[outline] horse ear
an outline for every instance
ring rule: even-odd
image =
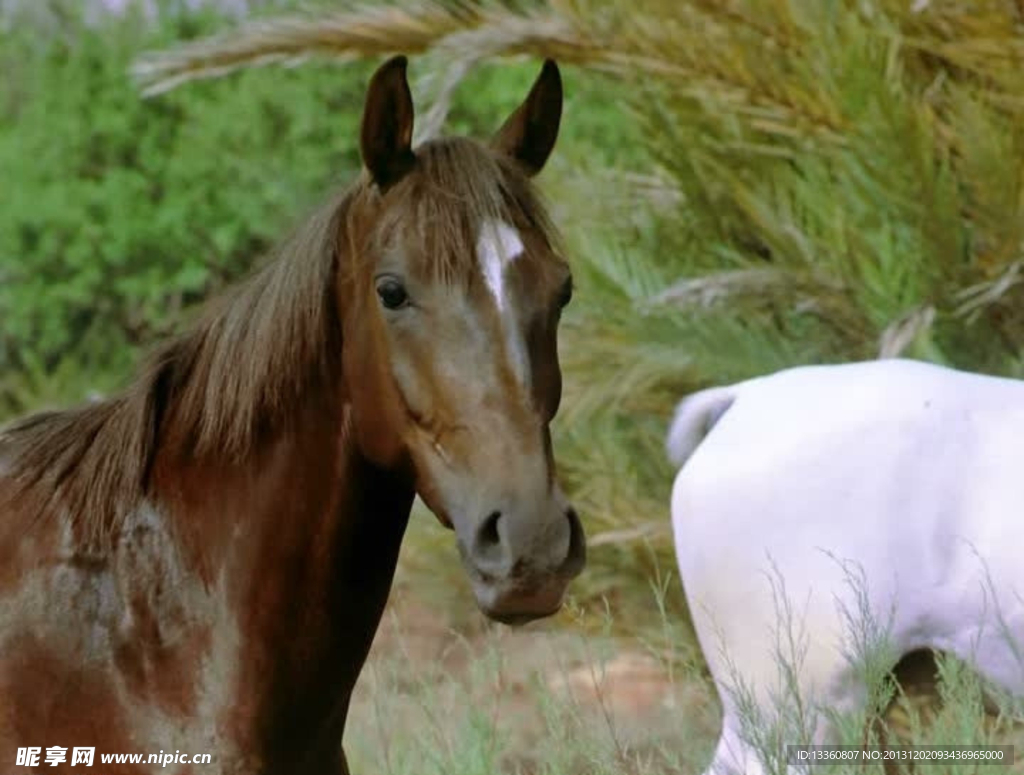
[[[553,60],[547,59],[527,98],[509,117],[493,139],[492,146],[501,152],[517,160],[530,176],[536,175],[544,166],[556,142],[560,123],[563,99],[562,81],[558,67]]]
[[[374,181],[383,189],[397,182],[413,167],[415,157],[411,149],[414,115],[413,102],[406,75],[407,56],[396,56],[383,64],[374,74],[369,84],[362,120],[360,142],[362,158]]]

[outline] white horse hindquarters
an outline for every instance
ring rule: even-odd
[[[978,668],[1006,685],[1016,665],[1007,665],[1010,652],[993,641],[993,618],[981,599],[978,572],[967,571],[965,548],[974,545],[992,569],[994,587],[1003,591],[1004,629],[1021,630],[1021,608],[1011,592],[1024,574],[1001,535],[1022,546],[1019,489],[1006,464],[1024,437],[1024,390],[1019,383],[975,376],[915,363],[875,362],[844,366],[797,369],[719,390],[730,397],[731,406],[717,417],[690,418],[707,436],[691,444],[692,457],[683,466],[673,488],[672,513],[678,563],[696,631],[725,705],[723,736],[712,768],[725,764],[724,743],[733,743],[742,724],[727,690],[739,678],[759,708],[771,714],[780,694],[779,657],[800,657],[794,674],[803,700],[849,710],[860,708],[868,691],[847,657],[857,658],[856,636],[888,637],[895,656],[923,646],[949,647],[964,657],[965,641],[973,641]],[[787,629],[797,638],[794,647],[785,636]]]
[[[744,723],[756,727],[781,723],[790,742],[827,742],[827,731],[817,707],[853,711],[864,702],[866,690],[856,682],[849,660],[846,613],[856,618],[858,605],[854,593],[852,568],[816,548],[816,544],[830,544],[828,531],[802,531],[789,524],[770,529],[774,515],[765,510],[775,486],[749,475],[706,478],[699,474],[720,461],[709,455],[677,475],[672,504],[675,544],[681,579],[696,633],[723,704],[723,735],[735,749]],[[758,772],[755,752],[747,747],[745,772]]]
[[[948,528],[951,534],[947,540],[949,561],[946,582],[942,590],[939,617],[943,636],[937,647],[953,652],[970,663],[984,676],[1024,701],[1024,483],[1020,452],[1024,451],[1024,408],[1007,405],[1004,411],[986,414],[980,422],[984,432],[979,434],[960,476],[969,483],[959,513],[960,520]]]

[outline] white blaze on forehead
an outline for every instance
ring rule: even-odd
[[[485,282],[495,299],[505,336],[510,365],[522,384],[527,384],[529,365],[525,344],[520,334],[513,308],[509,305],[505,285],[507,269],[516,260],[524,254],[525,248],[519,232],[509,224],[499,220],[486,220],[481,226],[477,241],[477,255]]]
[[[518,231],[507,223],[495,220],[487,220],[482,224],[477,242],[477,253],[483,275],[488,287],[496,299],[499,309],[503,311],[507,305],[504,284],[506,268],[524,253],[524,246]]]

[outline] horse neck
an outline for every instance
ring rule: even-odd
[[[374,467],[363,458],[348,431],[349,407],[341,400],[324,395],[306,397],[287,431],[275,435],[243,464],[212,466],[202,461],[183,467],[158,462],[154,487],[176,513],[179,542],[194,571],[222,596],[231,621],[217,624],[227,628],[226,640],[237,643],[238,693],[234,723],[241,738],[255,730],[287,759],[292,743],[315,733],[332,751],[337,749],[351,691],[368,651],[387,599],[415,490],[406,477]]]

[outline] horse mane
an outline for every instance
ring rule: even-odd
[[[0,498],[0,508],[11,511],[11,501],[28,498],[36,517],[58,502],[78,527],[85,549],[101,552],[108,548],[119,521],[146,497],[150,470],[162,441],[170,432],[190,457],[217,456],[241,462],[257,448],[261,439],[287,421],[308,390],[340,374],[342,332],[335,288],[340,254],[346,252],[350,272],[355,264],[351,228],[358,208],[381,196],[363,174],[348,191],[335,195],[275,250],[268,262],[248,279],[216,298],[186,331],[157,348],[134,381],[113,398],[71,409],[33,414],[0,431],[0,460],[7,468],[8,496]],[[442,138],[418,147],[416,171],[396,187],[392,218],[412,218],[433,268],[450,279],[467,274],[468,264],[476,260],[470,224],[488,218],[511,219],[541,231],[554,247],[559,240],[531,183],[506,160],[468,138]]]
[[[175,431],[195,455],[220,454],[239,460],[252,448],[260,431],[276,426],[306,388],[328,371],[334,351],[326,344],[340,339],[332,280],[339,221],[349,196],[334,197],[275,250],[270,260],[254,274],[212,301],[189,329],[159,346],[127,389],[108,399],[66,410],[41,412],[14,422],[0,433],[0,455],[6,464],[12,499],[28,498],[37,513],[56,501],[68,511],[87,535],[84,543],[98,551],[117,520],[142,501],[167,417],[173,411]]]

